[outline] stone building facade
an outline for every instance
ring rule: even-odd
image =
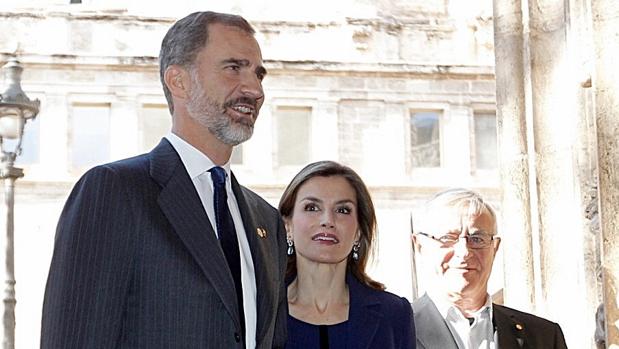
[[[306,163],[330,158],[355,168],[370,187],[378,212],[380,242],[379,256],[370,273],[387,285],[390,291],[412,299],[425,288],[413,273],[409,235],[420,203],[437,190],[453,185],[477,189],[500,207],[496,128],[492,4],[485,2],[440,1],[366,0],[292,2],[281,0],[251,2],[236,0],[213,4],[212,10],[242,14],[254,25],[269,74],[264,83],[266,98],[252,139],[236,149],[231,162],[239,181],[257,191],[275,206],[287,182]],[[149,151],[170,128],[170,118],[159,82],[157,60],[160,42],[169,26],[178,18],[201,8],[198,1],[176,1],[173,9],[142,0],[126,5],[119,1],[29,1],[8,1],[0,7],[0,63],[16,55],[25,69],[22,84],[29,97],[41,99],[41,112],[35,121],[27,125],[24,152],[18,161],[27,175],[17,182],[15,217],[16,242],[17,348],[37,347],[42,297],[53,245],[56,222],[71,187],[85,170],[95,165]],[[499,258],[492,282],[492,292],[502,290],[502,264]]]

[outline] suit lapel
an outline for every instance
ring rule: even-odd
[[[457,345],[445,321],[432,301],[427,294],[426,294],[413,303],[417,342],[421,345],[421,348],[431,349],[435,348],[450,349],[457,349]]]
[[[258,238],[257,229],[262,227],[255,226],[257,219],[253,216],[260,213],[259,208],[248,204],[242,189],[232,173],[231,179],[232,187],[239,209],[250,248],[254,267],[256,284],[257,320],[256,337],[257,343],[261,343],[268,330],[269,320],[273,318],[274,305],[278,304],[275,296],[277,287],[277,280],[270,277],[278,274],[275,268],[275,262],[268,260],[268,252],[267,239]],[[277,232],[271,232],[273,235]]]
[[[221,298],[224,305],[236,323],[240,327],[238,311],[236,303],[234,282],[222,251],[194,185],[174,148],[164,138],[150,154],[151,158],[151,175],[162,187],[158,200],[159,206],[174,229]]]
[[[495,325],[498,339],[498,348],[506,349],[535,348],[534,343],[529,343],[525,340],[528,336],[526,334],[526,328],[523,322],[520,321],[514,316],[507,314],[502,307],[493,304],[493,321]]]
[[[362,284],[353,276],[347,275],[346,279],[349,289],[350,304],[349,307],[349,335],[347,339],[347,348],[368,348],[372,347],[374,337],[384,316],[380,311],[381,303],[366,290]]]

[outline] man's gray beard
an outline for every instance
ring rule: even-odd
[[[192,88],[187,105],[187,109],[190,116],[200,124],[205,127],[217,138],[225,144],[235,146],[249,139],[253,133],[253,125],[237,122],[233,122],[231,117],[226,114],[224,106],[218,106],[216,102],[208,98],[200,83],[196,81],[195,82],[192,75]]]

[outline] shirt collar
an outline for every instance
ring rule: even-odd
[[[171,132],[164,136],[172,145],[179,155],[189,175],[192,180],[196,178],[213,167],[216,166],[210,158],[206,155],[177,135]],[[230,159],[225,164],[221,166],[226,172],[229,179],[230,177]]]
[[[457,314],[463,319],[465,318],[461,311],[450,302],[446,301],[444,297],[434,292],[428,292],[428,295],[434,303],[442,317],[447,320],[450,313]],[[486,301],[484,305],[478,310],[472,313],[473,317],[476,318],[480,317],[483,312],[487,311],[490,319],[494,318],[493,317],[492,301],[490,295],[486,293]]]

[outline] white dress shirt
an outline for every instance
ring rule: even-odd
[[[472,325],[469,321],[458,308],[446,301],[443,297],[433,294],[427,293],[444,319],[454,338],[457,344],[459,349],[498,349],[498,344],[495,340],[494,327],[492,321],[493,314],[491,298],[488,294],[486,297],[486,303],[478,310],[471,314],[473,319]]]
[[[240,248],[241,276],[246,332],[246,348],[256,348],[256,333],[257,313],[255,272],[250,249],[237,201],[231,186],[230,166],[229,162],[221,166],[227,174],[226,181],[227,201],[234,224]],[[203,153],[172,132],[165,136],[179,155],[194,185],[214,231],[217,235],[213,198],[213,184],[209,170],[216,165]]]

